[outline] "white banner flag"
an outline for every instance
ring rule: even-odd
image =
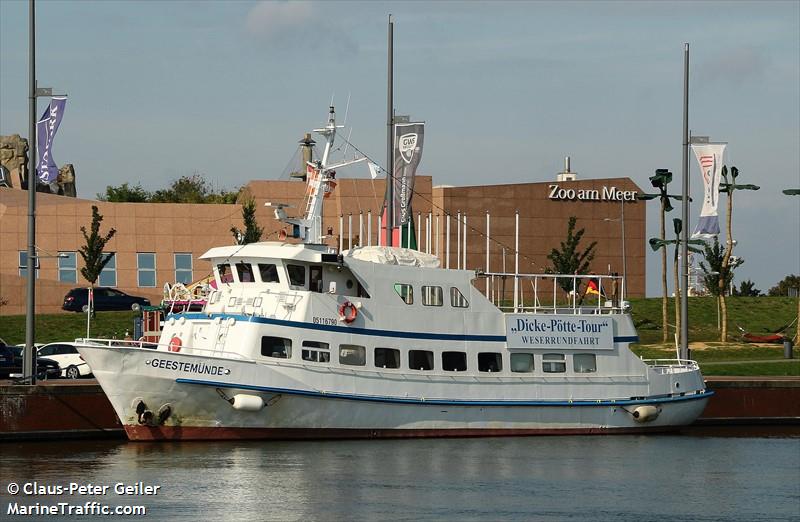
[[[381,169],[380,166],[374,163],[370,162],[368,162],[368,166],[372,180],[377,178],[379,174]]]
[[[703,205],[697,225],[692,237],[713,237],[720,233],[718,214],[719,188],[721,178],[721,173],[723,165],[723,156],[727,143],[705,143],[703,144],[692,144],[692,148],[700,166],[700,171],[704,185],[704,192]]]

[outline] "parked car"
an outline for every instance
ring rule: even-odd
[[[38,356],[56,361],[61,369],[61,376],[70,379],[77,379],[81,377],[92,375],[92,370],[78,352],[74,343],[68,342],[59,342],[44,345],[38,349]]]
[[[0,378],[8,378],[12,374],[20,374],[23,372],[22,355],[23,347],[19,346],[8,346],[4,344],[0,344]],[[42,380],[50,378],[56,378],[61,374],[61,370],[57,362],[51,359],[36,357],[37,379]]]
[[[150,301],[146,298],[137,296],[133,296],[113,288],[103,287],[98,287],[93,289],[94,302],[94,310],[99,311],[130,310],[138,310],[143,306],[150,306]],[[74,288],[66,294],[62,308],[64,310],[78,312],[85,312],[88,307],[88,288]]]

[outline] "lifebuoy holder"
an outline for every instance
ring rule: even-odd
[[[339,314],[341,320],[348,324],[352,323],[357,317],[358,313],[356,305],[349,301],[345,301],[340,305],[338,310]]]
[[[181,340],[178,336],[173,336],[169,342],[168,349],[171,352],[180,352],[182,344]]]

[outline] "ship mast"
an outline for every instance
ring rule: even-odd
[[[322,232],[323,201],[326,193],[332,190],[335,185],[334,180],[337,169],[366,160],[365,157],[336,164],[329,164],[330,156],[334,142],[337,128],[344,128],[335,124],[335,108],[330,105],[328,121],[324,128],[313,130],[327,139],[325,145],[321,160],[307,162],[307,201],[304,216],[300,218],[287,218],[283,210],[284,206],[278,203],[275,213],[277,218],[282,221],[293,225],[295,231],[293,235],[302,239],[305,244],[322,244],[325,237]]]

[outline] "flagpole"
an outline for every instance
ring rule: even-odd
[[[689,214],[689,196],[688,155],[689,139],[688,135],[689,75],[689,43],[684,43],[684,92],[683,115],[683,144],[682,157],[683,163],[682,217],[683,225],[681,239],[681,252],[682,258],[680,283],[682,296],[680,313],[681,319],[680,346],[680,355],[682,359],[688,359],[689,355],[688,348],[688,246]]]
[[[393,162],[393,26],[392,17],[390,13],[388,27],[388,70],[387,93],[387,161],[386,166],[387,174],[386,181],[387,185],[386,190],[386,223],[384,224],[386,231],[386,246],[393,246],[394,210],[394,188],[393,177],[394,173]]]
[[[35,69],[35,7],[34,0],[29,0],[29,130],[28,139],[29,153],[27,179],[28,201],[28,226],[27,271],[26,326],[25,345],[23,356],[23,377],[26,383],[36,384],[35,365],[33,359],[34,355],[35,327],[35,285],[36,275],[35,226],[36,191],[36,103],[37,91]]]

